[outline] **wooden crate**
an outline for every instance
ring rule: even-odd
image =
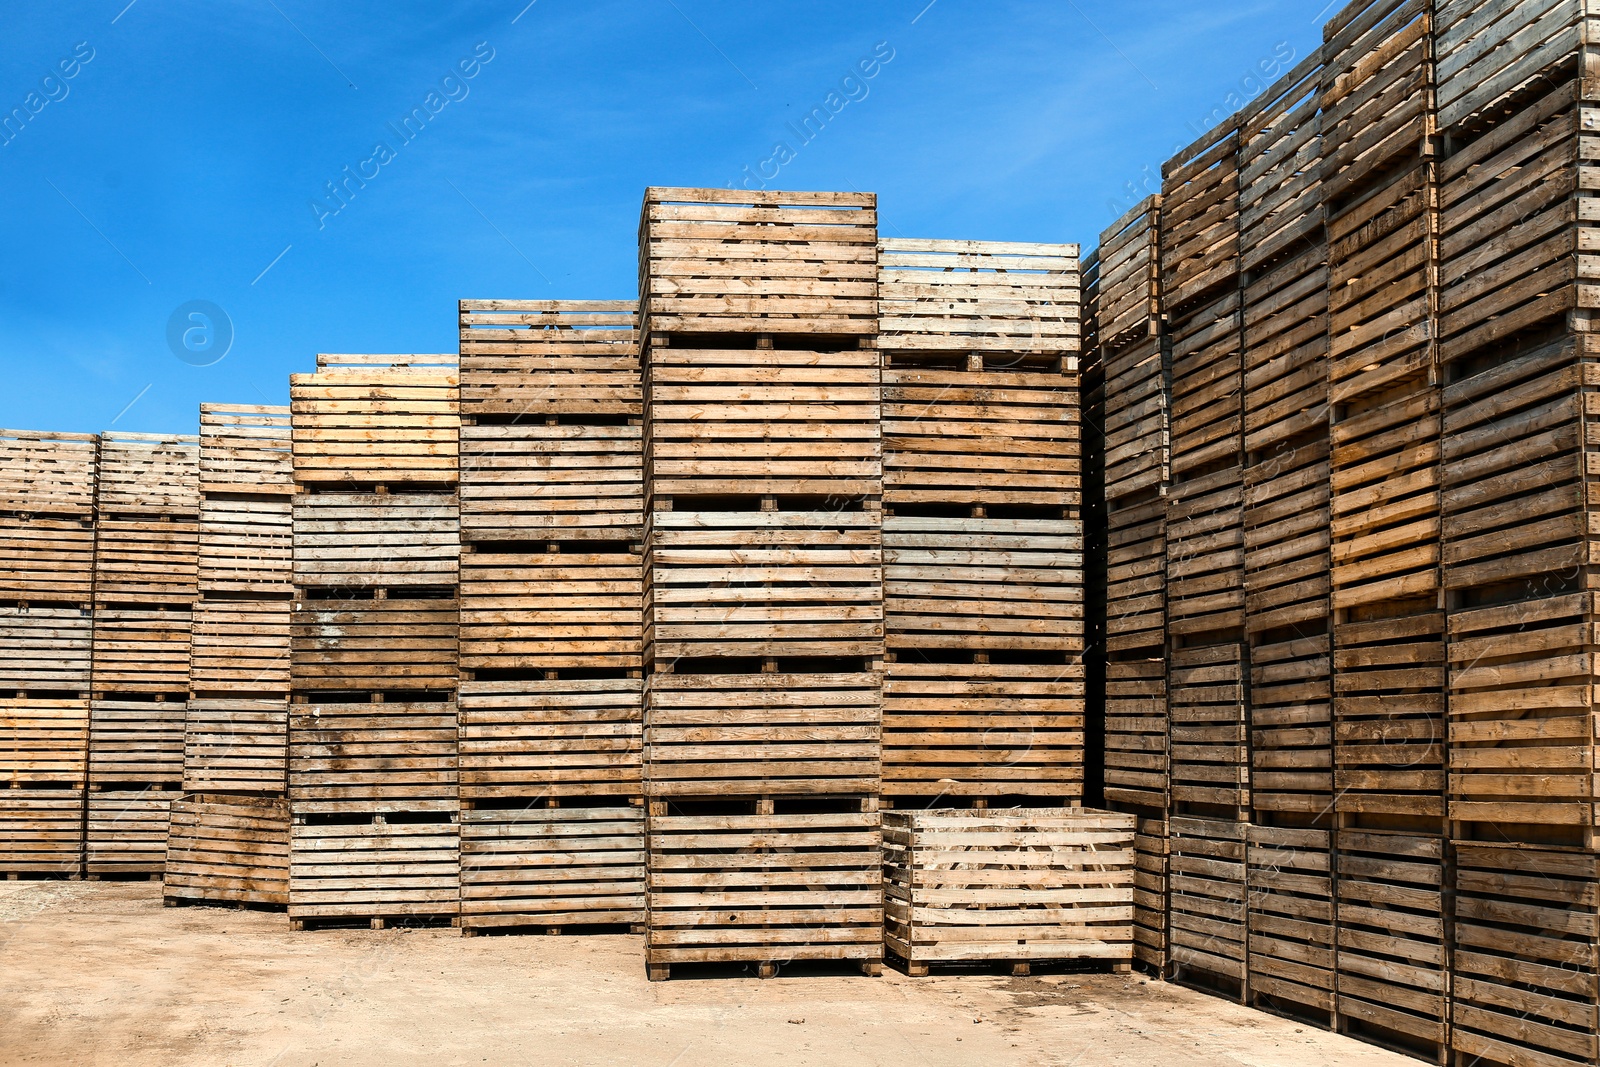
[[[125,788],[132,785],[177,788],[183,781],[186,702],[181,696],[175,700],[93,700],[89,709],[88,773],[91,790]]]
[[[1191,804],[1230,808],[1240,812],[1249,807],[1251,786],[1245,698],[1246,675],[1243,645],[1220,644],[1172,650],[1169,657],[1170,795],[1175,809]]]
[[[459,682],[457,647],[459,604],[452,587],[447,598],[420,595],[419,591],[401,589],[390,595],[347,598],[337,593],[327,598],[299,600],[291,621],[291,683],[297,691],[452,690]]]
[[[674,510],[653,512],[646,552],[645,638],[648,658],[661,665],[679,658],[778,657],[881,657],[884,642],[881,519],[877,510],[831,510],[820,506],[814,510],[755,511]]]
[[[1163,814],[1142,814],[1137,816],[1134,844],[1135,863],[1133,929],[1135,960],[1157,977],[1166,977],[1170,958],[1168,939],[1169,855],[1168,819]]]
[[[0,874],[75,877],[82,873],[84,845],[84,791],[82,785],[63,785],[49,788],[18,788],[0,789]]]
[[[666,978],[672,964],[745,962],[770,966],[792,961],[827,960],[878,963],[883,957],[884,905],[881,820],[876,810],[785,814],[650,814],[647,825],[648,839],[646,958],[651,978]]]
[[[453,813],[458,811],[457,708],[453,701],[292,704],[289,725],[289,794],[295,814]]]
[[[54,516],[79,520],[92,520],[95,504],[95,489],[99,439],[94,435],[20,430],[0,430],[0,512],[9,520],[22,516]]]
[[[875,672],[854,673],[654,674],[645,686],[644,747],[646,794],[650,798],[878,794],[882,778],[882,676]]]
[[[287,804],[283,800],[212,794],[188,794],[172,802],[165,864],[163,896],[167,904],[198,902],[245,904],[286,907],[289,899],[289,856],[290,818]]]
[[[1226,120],[1168,161],[1162,168],[1163,185],[1158,228],[1162,309],[1174,322],[1186,317],[1196,305],[1208,303],[1216,293],[1236,289],[1239,249],[1239,157],[1240,133],[1236,116]]]
[[[886,947],[915,973],[926,974],[929,962],[997,961],[1023,964],[1035,961],[1092,960],[1131,966],[1134,950],[1135,817],[1082,809],[1019,809],[892,811],[883,814]]]
[[[1107,804],[1164,810],[1169,805],[1170,777],[1169,745],[1170,727],[1166,682],[1167,668],[1165,657],[1159,653],[1139,658],[1120,655],[1107,661],[1105,690],[1104,787]]]
[[[1256,812],[1296,812],[1313,816],[1329,813],[1334,808],[1331,654],[1331,637],[1323,621],[1323,633],[1315,633],[1315,626],[1296,628],[1313,631],[1309,636],[1277,635],[1258,641],[1250,650],[1251,679],[1249,719],[1251,800]]]
[[[466,930],[518,927],[554,928],[586,925],[643,924],[645,913],[645,814],[640,806],[551,807],[482,808],[461,813],[461,926]]]
[[[636,677],[539,681],[462,682],[460,690],[460,795],[464,801],[497,803],[511,798],[584,797],[642,797],[642,681]]]
[[[199,484],[203,511],[209,497],[264,496],[284,496],[293,494],[292,429],[289,406],[246,406],[203,403],[200,407]]]
[[[588,425],[562,421],[549,425],[541,424],[469,425],[462,427],[461,529],[463,540],[516,542],[639,541],[643,530],[643,429],[638,419],[622,425]]]
[[[1336,833],[1337,1010],[1340,1031],[1390,1044],[1403,1044],[1434,1055],[1443,1047],[1446,1035],[1448,979],[1446,968],[1443,838],[1396,831],[1341,830]]]
[[[190,661],[190,687],[194,693],[253,695],[286,694],[289,688],[292,601],[272,597],[268,599],[204,599],[195,604]]]
[[[167,516],[192,522],[199,511],[199,445],[197,436],[107,433],[100,435],[96,488],[96,506],[100,520],[115,516]]]
[[[578,421],[593,418],[605,420],[642,415],[636,325],[637,301],[591,301],[461,300],[459,306],[462,418],[484,425],[542,423],[551,418]]]
[[[287,598],[293,591],[293,513],[289,496],[281,494],[262,498],[244,498],[207,494],[202,504],[198,536],[198,588],[213,598],[275,595]]]
[[[94,522],[92,518],[43,518],[13,514],[0,515],[0,551],[10,563],[0,574],[0,603],[19,603],[42,607],[51,605],[87,607],[92,603],[95,548]]]
[[[77,608],[56,608],[0,606],[0,646],[6,650],[5,658],[0,661],[0,688],[19,691],[66,692],[88,692],[90,685],[92,618],[88,612]]]
[[[1099,349],[1108,354],[1157,336],[1160,311],[1160,259],[1158,222],[1162,200],[1158,194],[1142,200],[1101,233],[1096,254],[1098,258],[1097,303],[1094,323]],[[1108,387],[1108,403],[1115,392]]]
[[[97,605],[190,607],[199,596],[198,575],[199,527],[196,514],[181,518],[169,518],[162,516],[103,516],[97,521],[94,572],[94,598]]]
[[[1498,4],[1487,0],[1434,0],[1434,45],[1437,67],[1437,99],[1439,128],[1452,132],[1547,89],[1550,84],[1576,77],[1585,41],[1593,40],[1592,17],[1584,5],[1570,0],[1539,0],[1529,3]]]
[[[291,826],[288,915],[298,928],[309,922],[361,920],[381,925],[393,920],[457,919],[460,908],[460,826],[454,814],[402,815],[379,816],[371,820],[309,823],[297,818]]]
[[[8,788],[27,788],[46,785],[70,785],[81,789],[86,781],[89,732],[89,702],[81,699],[49,699],[8,697],[0,700],[0,778]]]
[[[1461,1061],[1499,1067],[1528,1064],[1550,1067],[1600,1063],[1600,1020],[1596,1007],[1600,991],[1600,862],[1593,851],[1463,843],[1456,845],[1453,883],[1451,1048]]]
[[[147,693],[167,694],[179,698],[188,691],[191,650],[192,609],[99,608],[95,611],[92,642],[92,687],[95,692],[112,694]]]
[[[1143,507],[1156,496],[1169,479],[1170,405],[1167,355],[1163,340],[1155,336],[1103,357],[1103,370],[1106,394],[1104,424],[1104,491],[1112,528],[1126,530],[1144,526]]]
[[[297,484],[357,489],[377,485],[452,485],[458,479],[459,381],[456,355],[318,355],[317,373],[290,375],[294,471]]]
[[[1173,816],[1169,821],[1169,927],[1170,957],[1177,979],[1243,997],[1246,991],[1248,925],[1246,824],[1229,820]]]
[[[297,496],[294,508],[294,581],[299,588],[360,588],[451,587],[457,584],[459,567],[459,503],[454,491],[372,493],[312,492]]]
[[[289,705],[286,696],[264,696],[192,697],[188,704],[184,734],[183,788],[190,793],[252,793],[283,794],[287,781],[287,738]]]
[[[913,653],[886,664],[883,685],[883,793],[896,798],[1057,797],[1081,802],[1084,790],[1085,683],[1082,664],[1037,664],[1002,662],[922,662]]]
[[[1250,826],[1246,828],[1249,942],[1248,987],[1254,1005],[1306,1016],[1324,1026],[1331,1025],[1335,1003],[1333,851],[1331,831],[1321,829]]]
[[[817,193],[652,187],[646,190],[640,222],[640,335],[690,333],[869,335],[877,329],[877,218],[875,194],[824,192]]]
[[[114,789],[88,792],[86,800],[85,869],[89,877],[150,876],[163,874],[169,828],[171,803],[182,794],[156,789]]]

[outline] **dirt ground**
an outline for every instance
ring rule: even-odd
[[[159,883],[0,882],[0,1064],[212,1065],[617,1064],[669,1067],[733,1062],[802,1065],[880,1064],[901,1067],[1019,1064],[1065,1067],[1397,1067],[1411,1060],[1137,975],[1050,974],[1021,980],[993,974],[909,979],[891,971],[876,979],[848,976],[725,977],[650,983],[645,980],[640,938],[624,936],[506,936],[463,938],[452,930],[290,932],[282,914],[203,907],[162,908]]]

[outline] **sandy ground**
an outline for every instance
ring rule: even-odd
[[[726,1063],[804,1065],[880,1064],[907,1067],[1001,1064],[1166,1067],[1397,1067],[1411,1060],[1137,975],[1052,974],[1023,979],[988,975],[910,979],[887,970],[882,977],[796,975],[765,981],[737,975],[651,984],[645,980],[640,939],[626,936],[507,936],[464,938],[448,930],[290,932],[282,914],[195,907],[162,908],[159,883],[0,882],[0,1064],[241,1065],[572,1064],[693,1065]]]

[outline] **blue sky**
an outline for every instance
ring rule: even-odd
[[[287,374],[313,368],[316,352],[453,352],[457,298],[627,298],[635,295],[637,212],[646,185],[722,186],[777,169],[768,187],[877,191],[886,235],[1092,244],[1117,207],[1155,187],[1160,163],[1235,99],[1260,89],[1258,64],[1313,50],[1332,8],[1317,0],[1151,0],[887,0],[877,3],[692,0],[475,0],[460,2],[245,0],[97,0],[9,9],[0,64],[0,112],[13,116],[0,137],[0,349],[0,426],[37,429],[193,432],[198,402],[287,403]],[[227,356],[210,365],[203,320],[187,318],[193,300],[220,308],[233,329]],[[828,120],[805,144],[792,127],[834,93]],[[180,360],[167,337],[176,322],[202,352]]]

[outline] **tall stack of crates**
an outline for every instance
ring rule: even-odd
[[[854,961],[873,972],[881,966],[883,908],[879,798],[882,774],[881,689],[884,648],[881,456],[875,198],[869,194],[754,193],[654,188],[646,192],[640,232],[640,332],[645,394],[645,790],[648,803],[647,964],[652,978],[665,978],[676,963],[742,962],[767,975],[792,959]]]
[[[173,803],[164,891],[168,901],[215,901],[285,906],[288,892],[287,726],[290,673],[290,616],[292,604],[292,501],[294,489],[289,408],[202,404],[200,411],[199,487],[201,492],[198,577],[200,598],[195,608],[183,771],[184,798]]]
[[[291,618],[291,704],[289,727],[289,796],[292,816],[289,915],[294,923],[363,920],[378,928],[391,921],[456,920],[459,902],[459,816],[457,742],[459,508],[457,492],[459,415],[457,356],[319,355],[317,373],[290,376],[294,475],[294,602]]]
[[[0,674],[0,836],[0,871],[12,878],[27,875],[75,876],[81,873],[90,698],[97,438],[87,435],[0,430],[0,543],[9,565],[0,579],[0,637],[8,651]]]
[[[97,483],[92,684],[86,838],[86,870],[90,877],[162,874],[170,808],[182,785],[185,711],[188,697],[193,612],[198,596],[199,491],[197,437],[107,433],[101,437]]]
[[[1007,797],[1081,804],[1083,794],[1084,604],[1080,374],[1082,299],[1077,246],[885,239],[879,243],[879,348],[883,362],[884,511],[883,534],[888,661],[884,685],[884,792],[900,806],[956,806]]]
[[[644,811],[642,805],[642,662],[643,416],[634,302],[530,301],[463,301],[460,307],[462,571],[461,575],[460,792],[462,803],[462,927],[466,932],[487,928],[643,923],[644,911]]]

